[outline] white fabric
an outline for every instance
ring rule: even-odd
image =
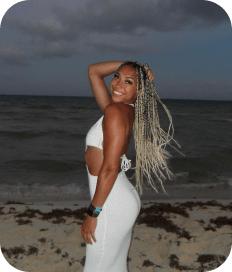
[[[102,144],[103,139],[102,122],[104,115],[90,128],[90,129],[87,134],[86,139],[85,151],[87,150],[87,146],[94,146],[100,149],[103,149]]]
[[[86,255],[85,264],[83,272],[127,272],[127,257],[130,244],[132,231],[135,221],[139,214],[141,207],[141,202],[137,191],[127,178],[125,172],[121,171],[118,175],[113,187],[102,208],[102,210],[97,218],[97,226],[95,232],[96,244],[92,239],[92,245],[86,244]],[[89,172],[87,167],[88,176],[91,201],[94,195],[97,183],[97,176],[92,176]]]
[[[120,158],[122,159],[121,166],[122,171],[126,171],[130,169],[131,167],[131,160],[128,160],[125,154]]]

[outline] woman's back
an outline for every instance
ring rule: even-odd
[[[86,164],[91,175],[98,176],[103,163],[104,158],[103,153],[104,138],[103,136],[105,129],[106,124],[104,123],[105,117],[99,119],[97,123],[94,124],[87,135],[86,140],[86,149],[85,158]],[[130,136],[132,131],[134,119],[134,111],[132,106],[127,105],[120,103],[111,104],[117,107],[123,114],[125,118],[126,122],[125,121],[127,128],[127,132],[124,140],[124,144],[121,156],[127,152],[129,145],[130,140]],[[121,168],[119,165],[118,174],[121,170]],[[115,131],[117,132],[118,128],[116,126]],[[112,118],[108,115],[108,119]],[[103,141],[101,143],[101,137]],[[107,113],[109,111],[106,111],[106,115]]]

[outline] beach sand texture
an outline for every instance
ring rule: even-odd
[[[140,214],[135,224],[128,256],[128,272],[145,271],[149,272],[153,271],[160,272],[183,271],[187,270],[200,272],[211,271],[220,266],[229,256],[232,243],[232,202],[225,200],[220,201],[199,199],[192,201],[186,200],[163,202],[143,201]],[[72,272],[83,271],[85,259],[85,243],[81,235],[81,225],[85,217],[88,204],[87,201],[40,203],[26,203],[9,201],[0,205],[0,242],[3,255],[10,264],[19,270],[31,272]]]

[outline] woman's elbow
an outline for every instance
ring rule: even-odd
[[[88,75],[94,74],[93,73],[93,65],[92,64],[88,66]]]
[[[90,64],[88,67],[88,75],[90,76],[94,76],[99,74],[99,72],[97,68],[97,65],[95,64]]]

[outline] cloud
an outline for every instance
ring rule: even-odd
[[[138,0],[107,0],[86,0],[83,4],[75,9],[71,8],[68,3],[65,7],[55,5],[51,6],[51,12],[54,14],[45,20],[38,22],[26,21],[22,19],[14,19],[10,18],[6,20],[6,24],[15,29],[26,34],[42,38],[48,41],[56,41],[60,40],[69,41],[74,41],[81,35],[86,35],[97,32],[102,33],[128,33],[138,35],[138,30],[142,28],[160,32],[168,32],[180,30],[193,29],[210,28],[228,21],[228,16],[224,10],[214,3],[201,0],[146,0],[142,1]]]
[[[73,42],[78,36],[76,32],[74,32],[70,29],[66,28],[60,24],[60,23],[51,16],[39,22],[31,22],[24,19],[18,18],[11,18],[7,20],[7,25],[30,37],[28,40],[31,46],[32,52],[30,59],[47,58],[67,58],[77,54],[76,48]]]
[[[9,47],[0,48],[0,64],[2,64],[14,66],[29,66],[28,59],[28,58],[25,53],[16,49],[11,46],[7,46]]]
[[[15,29],[22,33],[27,34],[31,37],[34,37],[41,38],[47,41],[58,41],[62,40],[67,41],[72,41],[76,39],[77,35],[70,29],[66,28],[59,23],[58,21],[51,17],[44,19],[40,22],[35,22],[27,21],[23,19],[19,18],[12,19],[12,18],[7,20],[7,25],[11,27],[13,29]]]
[[[28,40],[31,44],[32,53],[31,57],[35,59],[44,58],[67,58],[75,55],[81,52],[103,52],[103,51],[124,53],[129,54],[137,54],[145,51],[151,53],[158,52],[166,50],[171,47],[174,39],[165,39],[165,34],[172,35],[176,35],[188,30],[203,29],[208,29],[221,24],[227,21],[228,17],[224,10],[214,3],[201,0],[146,0],[142,1],[138,0],[97,0],[86,0],[80,5],[71,6],[71,2],[67,1],[66,6],[60,6],[63,4],[53,4],[50,8],[50,16],[37,22],[28,16],[27,19],[10,17],[5,19],[5,23],[13,29],[28,36]]]
[[[75,11],[65,10],[54,6],[53,11],[59,19],[66,27],[73,28],[79,27],[81,31],[94,31],[106,33],[112,32],[117,33],[127,32],[128,33],[136,33],[136,30],[141,27],[151,29],[160,32],[167,32],[192,28],[210,28],[225,22],[228,18],[227,14],[218,5],[200,0],[147,0],[143,1],[137,0],[129,0],[125,1],[121,0],[116,1],[114,0],[99,0],[97,1],[91,0],[86,2],[85,6]]]

